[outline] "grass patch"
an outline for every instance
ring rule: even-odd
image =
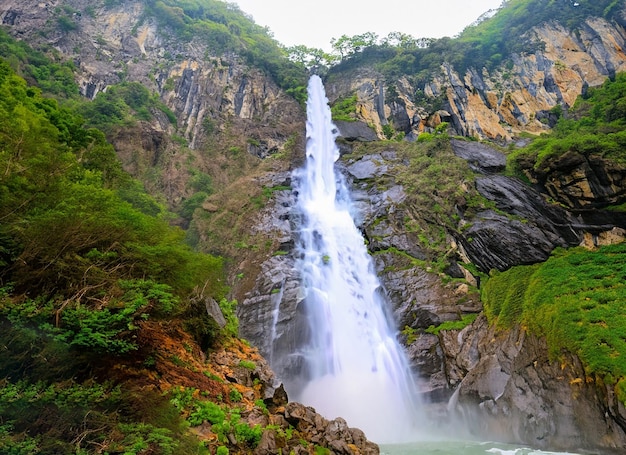
[[[479,314],[465,314],[460,320],[448,321],[444,322],[437,326],[432,325],[425,330],[428,334],[429,333],[437,335],[443,330],[461,330],[469,325],[475,321],[478,315]]]
[[[340,99],[331,106],[331,110],[332,118],[335,121],[339,120],[342,121],[356,121],[356,111],[358,98],[356,93],[352,95],[352,96]]]

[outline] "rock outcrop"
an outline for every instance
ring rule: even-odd
[[[626,167],[615,162],[596,155],[585,156],[581,152],[569,151],[561,155],[544,159],[538,166],[521,160],[519,164],[526,176],[535,184],[539,185],[542,190],[552,198],[572,210],[577,211],[583,211],[587,209],[603,209],[610,205],[618,204],[626,198]]]
[[[141,180],[151,192],[164,196],[171,206],[177,207],[194,192],[188,185],[195,172],[210,174],[215,185],[226,185],[234,176],[224,171],[224,163],[231,159],[233,151],[240,153],[246,168],[251,168],[262,158],[283,151],[287,142],[301,131],[304,118],[301,106],[275,84],[271,78],[260,70],[249,66],[238,55],[218,53],[199,37],[188,42],[175,38],[175,34],[146,11],[146,2],[136,0],[120,2],[99,2],[87,5],[81,0],[43,2],[36,0],[17,1],[9,0],[0,4],[0,19],[12,36],[26,41],[36,49],[53,49],[66,60],[74,61],[78,85],[83,96],[92,99],[112,85],[127,81],[139,82],[159,97],[176,116],[176,125],[172,124],[166,115],[156,112],[151,122],[143,122],[135,127],[112,132],[108,138],[115,146],[126,170]],[[65,30],[57,24],[62,19],[70,24]],[[155,167],[165,171],[156,173]]]
[[[471,325],[460,331],[442,333],[442,344],[446,360],[448,380],[458,385],[450,403],[450,410],[465,423],[473,434],[496,439],[501,438],[509,442],[528,444],[538,448],[567,451],[592,450],[604,453],[620,453],[626,445],[626,428],[623,424],[626,412],[610,386],[605,385],[599,378],[588,376],[578,358],[570,354],[564,354],[559,362],[549,358],[545,340],[527,334],[519,326],[510,331],[500,331],[490,326],[482,315]]]

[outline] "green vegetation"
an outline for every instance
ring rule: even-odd
[[[491,205],[488,201],[478,194],[473,184],[474,176],[466,161],[454,155],[447,134],[442,133],[432,136],[426,141],[411,143],[397,143],[394,147],[409,164],[399,168],[396,177],[398,182],[402,184],[407,192],[407,212],[405,216],[405,227],[408,232],[419,232],[421,246],[432,253],[431,258],[436,261],[443,261],[440,265],[443,267],[445,254],[448,247],[447,234],[459,230],[457,210],[463,210],[466,218],[471,218],[473,214]]]
[[[234,438],[237,444],[242,450],[251,451],[260,443],[262,432],[266,429],[260,425],[251,426],[240,419],[242,411],[238,408],[231,408],[224,404],[220,405],[212,401],[197,398],[197,390],[189,388],[174,390],[171,396],[171,403],[178,408],[181,413],[187,415],[187,422],[192,426],[198,426],[205,422],[212,424],[211,430],[217,435],[219,443],[225,444],[229,443],[229,438]],[[264,411],[268,411],[262,400],[254,406]],[[231,400],[237,402],[241,401],[241,394],[234,389],[231,389],[231,396],[233,391],[237,392],[236,400]]]
[[[460,320],[448,321],[444,322],[437,326],[431,326],[426,329],[426,332],[437,335],[440,331],[445,330],[461,330],[471,324],[475,321],[478,315],[476,314],[465,314]]]
[[[125,82],[108,87],[107,92],[99,92],[92,102],[80,102],[76,109],[85,117],[89,126],[94,127],[106,132],[115,126],[128,126],[139,120],[148,121],[152,119],[155,112],[159,111],[164,112],[172,124],[176,124],[176,116],[159,99],[156,94],[152,94],[141,84],[137,82]]]
[[[264,207],[267,202],[272,196],[274,192],[279,191],[290,191],[292,187],[283,185],[277,185],[270,187],[263,187],[260,194],[251,197],[251,200],[255,207],[260,208]]]
[[[337,101],[332,105],[331,110],[333,120],[349,121],[355,121],[356,119],[357,95],[355,94],[351,96]]]
[[[243,367],[252,371],[254,371],[256,368],[256,364],[252,361],[245,360],[241,360],[239,364],[239,366]]]
[[[85,383],[79,384],[72,380],[61,383],[50,384],[40,381],[33,383],[21,380],[13,383],[6,380],[0,380],[0,413],[3,417],[3,423],[0,427],[0,449],[2,453],[23,455],[38,454],[64,454],[73,453],[85,455],[104,451],[108,453],[178,455],[209,452],[197,451],[197,440],[185,435],[185,426],[176,409],[164,398],[150,391],[141,391],[145,408],[132,409],[132,403],[139,403],[134,391],[123,391],[118,387],[108,384]],[[129,417],[136,412],[139,414],[135,422]],[[146,416],[152,423],[145,423]]]
[[[36,88],[29,87],[4,64],[0,64],[0,145],[0,163],[4,171],[0,179],[1,215],[3,222],[0,233],[1,275],[5,282],[13,283],[18,293],[28,289],[31,294],[87,298],[98,295],[103,284],[114,285],[120,279],[148,278],[170,285],[176,295],[189,295],[197,284],[208,280],[216,282],[221,270],[221,260],[205,255],[198,255],[183,245],[184,232],[168,225],[167,213],[162,209],[154,216],[144,213],[145,205],[135,206],[126,200],[145,201],[148,197],[138,198],[131,197],[139,190],[123,172],[113,150],[99,131],[83,128],[81,117],[41,96]],[[150,212],[156,210],[157,205],[149,205]]]
[[[616,384],[620,400],[626,403],[626,319],[623,314],[626,303],[626,244],[619,244],[590,251],[580,248],[556,251],[546,263],[529,266],[519,266],[503,273],[494,272],[482,289],[485,312],[491,322],[505,329],[519,322],[532,333],[545,337],[552,355],[557,358],[562,351],[566,350],[579,356],[583,363],[589,376],[597,375],[609,384]]]
[[[141,328],[148,322],[165,321],[185,327],[206,350],[221,333],[206,313],[202,297],[212,297],[222,303],[228,322],[225,334],[236,333],[235,303],[226,301],[222,258],[193,252],[184,242],[184,232],[169,225],[170,215],[123,171],[113,149],[99,130],[85,127],[82,116],[46,97],[15,74],[8,63],[0,61],[0,278],[2,285],[0,295],[0,354],[0,414],[4,417],[0,427],[0,447],[4,453],[95,453],[99,450],[126,453],[184,454],[197,452],[197,441],[187,437],[179,413],[161,396],[144,390],[139,401],[132,390],[122,390],[107,383],[107,363],[132,358],[149,367],[155,359],[142,350]],[[131,84],[119,87],[118,96],[139,112],[147,93]]]
[[[624,151],[626,143],[626,73],[618,73],[614,79],[607,79],[602,86],[588,89],[585,95],[579,98],[569,111],[559,119],[552,131],[534,140],[526,147],[513,152],[509,157],[509,167],[515,172],[522,164],[536,168],[540,168],[547,158],[561,155],[569,151],[579,153],[586,156],[593,155],[601,156],[622,164],[626,164],[626,155]]]
[[[12,39],[4,30],[0,28],[0,55],[16,73],[20,75],[30,83],[36,85],[47,94],[67,98],[76,97],[79,93],[78,86],[74,79],[74,64],[70,61],[63,61],[56,52],[51,52],[49,57],[41,52],[33,50],[25,42]],[[54,60],[50,59],[51,55]]]

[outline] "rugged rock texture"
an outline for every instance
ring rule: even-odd
[[[583,367],[575,356],[564,353],[559,363],[548,358],[545,341],[527,334],[519,327],[507,332],[499,332],[487,324],[485,317],[480,317],[474,324],[460,331],[447,332],[442,334],[449,382],[459,384],[449,406],[469,427],[473,434],[494,438],[503,438],[510,442],[529,444],[535,447],[563,450],[598,450],[604,453],[620,453],[626,445],[626,429],[623,424],[626,412],[614,395],[611,387],[605,385],[596,378],[587,376]]]
[[[470,167],[479,173],[488,175],[477,177],[475,184],[479,193],[489,200],[495,202],[496,208],[507,215],[490,210],[478,214],[461,236],[456,236],[461,256],[467,261],[475,264],[486,273],[491,269],[505,270],[517,264],[533,263],[545,260],[554,248],[580,245],[586,233],[596,236],[616,228],[626,228],[626,218],[622,213],[597,210],[608,205],[622,203],[626,198],[623,193],[626,188],[623,166],[598,158],[589,160],[603,163],[597,166],[595,172],[583,164],[588,162],[587,158],[572,152],[566,153],[570,158],[558,158],[550,160],[537,170],[531,165],[523,167],[525,173],[534,180],[535,186],[530,186],[515,178],[493,173],[504,160],[504,155],[494,149],[481,144],[453,140],[452,144],[455,154],[467,160]],[[548,203],[548,197],[561,204]],[[584,209],[591,204],[596,210]]]
[[[448,122],[456,134],[508,142],[521,131],[538,133],[549,129],[551,109],[556,106],[569,107],[587,87],[600,85],[607,77],[626,69],[626,30],[623,23],[610,23],[600,18],[589,18],[584,26],[574,33],[555,23],[549,23],[528,31],[527,38],[544,43],[546,48],[532,54],[514,55],[512,68],[499,68],[491,72],[471,68],[464,74],[459,74],[454,68],[444,64],[439,75],[423,86],[415,87],[407,77],[390,82],[371,68],[350,69],[348,74],[332,74],[327,82],[327,89],[331,102],[355,93],[358,97],[357,118],[374,128],[380,138],[384,138],[382,127],[389,124],[397,131],[413,137],[424,131],[430,131],[443,121]],[[418,91],[425,94],[424,100],[417,100],[414,94]]]
[[[574,210],[601,209],[613,204],[618,204],[626,198],[626,167],[599,156],[586,156],[577,152],[569,151],[559,156],[547,158],[536,167],[522,161],[520,165],[523,171],[532,182],[537,184],[551,197],[566,207]]]
[[[622,410],[610,389],[585,376],[579,361],[569,354],[563,367],[549,360],[546,342],[526,335],[521,329],[498,334],[482,317],[463,331],[442,331],[439,336],[423,333],[429,326],[460,319],[463,315],[481,312],[480,300],[473,286],[478,286],[477,280],[463,268],[450,266],[449,273],[467,281],[447,282],[450,278],[428,271],[412,262],[426,257],[415,234],[407,231],[404,221],[408,201],[406,191],[393,177],[403,158],[390,147],[385,151],[362,155],[346,155],[338,165],[350,183],[357,211],[356,218],[373,254],[374,262],[389,299],[390,309],[407,345],[407,353],[422,392],[432,407],[433,417],[450,418],[444,406],[452,397],[455,411],[468,420],[471,434],[547,448],[609,450],[623,446],[625,439]],[[450,234],[450,246],[461,259],[486,271],[545,260],[554,248],[578,245],[584,241],[623,241],[625,230],[618,225],[596,225],[580,219],[561,205],[548,202],[547,195],[517,179],[498,174],[503,168],[504,156],[494,148],[475,142],[453,141],[453,152],[465,159],[476,174],[475,186],[480,193],[495,204],[496,208],[460,222],[471,227]],[[258,231],[274,232],[281,240],[281,249],[288,253],[266,259],[238,309],[244,336],[252,341],[270,361],[279,378],[291,378],[286,388],[297,388],[307,378],[297,351],[307,340],[309,330],[302,312],[298,278],[294,273],[294,237],[287,207],[293,205],[293,193],[280,190],[255,225]]]
[[[463,331],[443,331],[439,336],[422,333],[425,328],[481,311],[476,278],[456,263],[464,260],[484,271],[544,260],[556,246],[593,245],[624,240],[626,221],[623,215],[597,210],[626,200],[625,170],[598,157],[569,154],[543,163],[539,168],[521,166],[534,186],[500,174],[505,162],[502,153],[478,143],[453,141],[454,150],[478,175],[475,188],[497,208],[460,221],[463,228],[449,233],[449,276],[415,265],[428,257],[416,234],[405,229],[407,191],[393,178],[398,168],[406,165],[393,150],[344,159],[340,166],[353,188],[358,223],[368,241],[384,287],[390,299],[390,311],[401,329],[413,367],[424,381],[422,390],[434,403],[445,403],[456,388],[452,407],[468,420],[474,433],[549,448],[608,450],[626,446],[626,413],[609,388],[587,376],[576,358],[566,354],[562,366],[549,360],[544,341],[528,336],[520,329],[498,334],[482,317]],[[91,98],[121,80],[138,81],[157,94],[177,116],[177,127],[162,116],[109,135],[126,167],[174,206],[189,196],[188,185],[192,170],[210,174],[227,191],[203,203],[204,215],[236,232],[242,217],[251,242],[233,260],[233,296],[237,299],[242,335],[256,345],[281,379],[292,378],[288,390],[306,377],[297,352],[309,335],[293,265],[295,258],[291,211],[294,195],[284,188],[274,192],[262,210],[249,201],[258,194],[250,189],[288,186],[290,175],[280,163],[263,175],[246,176],[236,183],[243,196],[229,199],[227,184],[254,170],[261,159],[285,150],[291,138],[303,131],[304,119],[301,107],[260,71],[246,66],[236,55],[214,55],[200,40],[182,44],[144,15],[141,1],[130,0],[105,9],[103,2],[91,4],[89,13],[83,0],[5,0],[0,6],[0,18],[11,34],[41,48],[49,46],[76,63],[82,95]],[[587,86],[599,85],[607,77],[626,68],[624,25],[591,18],[577,34],[551,23],[527,32],[546,47],[532,55],[514,55],[512,68],[459,73],[443,64],[439,75],[420,88],[406,78],[387,82],[372,68],[351,69],[349,73],[334,73],[326,84],[331,102],[357,92],[357,123],[338,122],[344,152],[351,151],[350,142],[383,139],[383,126],[390,124],[411,139],[448,121],[454,133],[506,142],[522,131],[537,133],[548,129],[553,106],[569,107]],[[265,399],[271,415],[245,413],[245,420],[287,429],[290,423],[310,440],[339,454],[376,453],[378,449],[342,420],[327,421],[308,408],[288,401],[260,357],[253,372],[241,367],[231,351],[213,352],[210,371],[243,392],[247,405],[256,398]],[[137,369],[137,378],[148,381],[161,374],[163,391],[175,384],[206,388],[216,395],[227,391],[225,385],[200,372],[206,366],[201,352],[188,353],[179,346],[166,346],[172,353],[198,367],[192,376],[167,359],[158,359],[154,372]],[[308,450],[276,432],[265,432],[256,453],[275,453],[278,449],[303,453]],[[57,26],[60,15],[68,15],[75,28],[63,31]],[[209,440],[212,436],[209,424],[197,431]],[[231,237],[218,239],[211,245],[230,242]],[[414,97],[418,90],[426,95],[419,102]],[[209,227],[197,235],[211,236]],[[547,203],[549,197],[563,206]]]
[[[237,55],[217,55],[200,38],[187,43],[172,36],[172,32],[161,26],[145,12],[144,2],[136,0],[120,2],[107,7],[104,2],[93,2],[88,5],[83,0],[47,1],[29,0],[23,1],[10,0],[0,3],[0,19],[10,34],[26,41],[35,48],[53,49],[63,57],[75,62],[81,94],[91,99],[110,85],[126,81],[139,82],[158,95],[177,117],[177,125],[171,124],[165,115],[157,113],[152,121],[130,129],[113,132],[109,138],[117,149],[126,169],[144,182],[150,190],[163,195],[172,206],[176,206],[191,194],[188,183],[195,170],[212,175],[215,185],[224,185],[234,176],[224,170],[224,164],[233,156],[221,157],[222,151],[237,150],[249,152],[250,158],[239,170],[253,167],[259,159],[283,151],[288,139],[301,131],[304,118],[300,105],[276,86],[270,78],[259,70],[248,66]],[[57,23],[62,16],[72,24],[71,30],[63,30]],[[172,141],[174,135],[183,140]],[[182,142],[190,148],[181,147]],[[155,168],[164,169],[156,173]]]

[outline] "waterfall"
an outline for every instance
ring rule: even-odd
[[[361,428],[371,440],[381,443],[402,442],[415,439],[418,409],[414,384],[404,353],[396,338],[396,332],[388,310],[386,296],[376,274],[363,237],[354,222],[349,192],[341,174],[335,171],[335,162],[340,155],[335,140],[337,135],[321,79],[312,75],[308,87],[306,164],[293,173],[294,189],[297,195],[298,230],[297,267],[300,274],[304,307],[308,325],[308,342],[297,355],[302,356],[306,377],[304,384],[291,398],[313,407],[326,418],[344,417],[350,426]]]

